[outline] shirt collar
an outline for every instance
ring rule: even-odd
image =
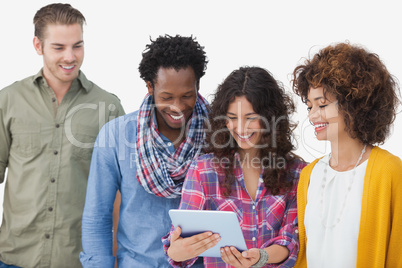
[[[77,79],[81,86],[86,92],[87,94],[92,88],[92,82],[89,81],[81,70],[80,69],[78,77],[73,81],[72,86],[73,88],[77,83]],[[44,79],[45,83],[46,81],[43,75],[43,68],[33,77],[33,81],[39,84],[39,80]]]

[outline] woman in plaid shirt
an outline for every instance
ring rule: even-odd
[[[288,119],[295,109],[294,104],[281,85],[264,69],[257,67],[243,67],[232,72],[219,87],[212,103],[206,142],[209,152],[195,160],[188,171],[183,187],[180,209],[233,211],[237,214],[248,250],[240,253],[233,247],[221,248],[221,258],[204,257],[204,267],[293,267],[298,253],[298,241],[296,197],[296,190],[300,171],[307,164],[291,151],[295,148],[290,141],[295,125]],[[187,238],[180,237],[179,227],[163,238],[166,253],[173,267],[190,267],[201,253],[217,244],[220,235],[207,232]]]

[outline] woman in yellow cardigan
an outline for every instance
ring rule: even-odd
[[[297,196],[300,250],[295,267],[363,267],[402,267],[402,164],[401,159],[374,145],[382,144],[390,133],[390,128],[395,118],[399,101],[398,97],[399,87],[377,55],[361,47],[347,43],[339,43],[323,48],[312,59],[308,59],[294,70],[293,89],[308,106],[309,118],[315,129],[317,140],[328,140],[331,144],[331,153],[313,162],[304,168],[300,176]]]

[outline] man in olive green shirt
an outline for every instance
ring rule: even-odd
[[[35,29],[34,46],[37,53],[43,57],[43,68],[35,75],[14,83],[0,91],[0,182],[4,181],[6,167],[8,172],[4,195],[3,220],[0,231],[0,265],[14,265],[18,267],[80,267],[79,254],[81,250],[81,218],[84,205],[87,181],[93,145],[100,128],[110,120],[125,113],[117,97],[103,90],[87,79],[80,69],[84,57],[83,38],[83,26],[85,19],[81,13],[67,4],[52,4],[39,9],[34,18]]]

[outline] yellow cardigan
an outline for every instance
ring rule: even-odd
[[[402,164],[401,159],[378,147],[374,147],[370,154],[364,179],[362,203],[357,250],[357,260],[356,267],[360,268],[381,267],[386,267],[393,268],[402,267]],[[298,186],[297,197],[299,233],[300,248],[297,261],[294,267],[307,267],[306,252],[306,244],[307,240],[305,231],[304,220],[307,197],[307,192],[311,173],[314,166],[319,159],[316,160],[304,168],[301,173]]]

